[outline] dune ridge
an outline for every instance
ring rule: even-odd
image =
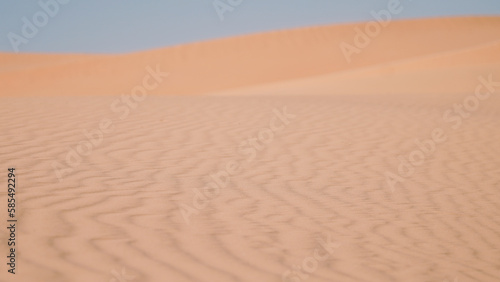
[[[151,94],[178,95],[194,95],[292,80],[356,70],[367,67],[374,67],[390,63],[477,47],[498,41],[498,31],[500,24],[500,17],[459,17],[440,19],[426,19],[394,21],[360,53],[352,57],[352,62],[348,63],[339,46],[341,42],[353,43],[356,27],[363,28],[364,23],[314,27],[272,32],[235,37],[122,55],[56,55],[0,54],[0,60],[4,63],[0,70],[0,79],[3,83],[2,95],[13,96],[82,95],[115,95],[127,90],[121,81],[136,81],[140,79],[146,65],[157,66],[172,74],[169,82],[154,90]],[[453,62],[441,62],[437,61],[428,67],[437,68],[442,64],[449,65]],[[498,52],[491,55],[498,62]],[[482,58],[488,57],[485,53]]]

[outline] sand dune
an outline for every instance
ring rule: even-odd
[[[475,50],[476,56],[458,56],[474,62],[490,63],[491,58],[497,64],[499,56],[496,47],[485,54],[476,47],[496,43],[499,39],[500,17],[481,18],[457,18],[395,21],[381,31],[380,35],[371,41],[370,45],[352,57],[349,64],[339,46],[343,42],[353,44],[356,28],[364,28],[365,23],[315,27],[265,33],[191,44],[131,54],[107,56],[85,55],[26,55],[0,54],[0,60],[7,63],[1,68],[0,74],[3,90],[1,94],[11,96],[83,95],[115,95],[130,89],[143,77],[145,65],[156,66],[172,74],[167,83],[154,90],[152,94],[198,94],[298,79],[349,71],[429,56],[438,56],[437,61],[427,60],[427,67],[433,69],[441,65],[454,66],[454,60],[439,59],[442,54],[469,49]],[[398,72],[398,68],[393,68],[393,72]]]
[[[82,55],[0,54],[2,133],[0,152],[3,168],[16,167],[18,212],[17,274],[14,278],[1,271],[0,281],[46,282],[69,281],[454,281],[497,281],[500,276],[500,130],[500,86],[494,86],[491,96],[479,101],[478,107],[463,118],[442,119],[455,103],[465,103],[480,84],[479,76],[500,80],[500,18],[449,18],[394,22],[349,64],[337,45],[353,39],[355,24],[298,29],[231,38],[124,55]],[[398,173],[399,156],[407,157],[418,148],[414,140],[428,140],[435,129],[442,128],[447,139],[436,146],[393,191],[385,178],[388,172]],[[158,66],[170,75],[146,96],[129,107],[112,108],[121,95],[142,82],[147,66]],[[198,193],[215,181],[221,190],[204,190],[213,197],[207,200]],[[234,161],[240,168],[230,175],[227,166]],[[103,121],[112,121],[111,131],[102,130]],[[0,242],[6,242],[8,234],[0,231]],[[7,254],[7,244],[0,243],[1,254]],[[228,175],[216,182],[210,175]],[[0,202],[7,203],[5,192],[0,193]],[[186,205],[196,212],[186,217]],[[7,184],[7,173],[2,173],[0,181]],[[1,212],[0,219],[5,223],[6,213]]]
[[[453,50],[420,57],[414,57],[398,61],[391,61],[371,66],[357,68],[299,79],[289,80],[253,86],[217,91],[206,94],[217,95],[294,95],[312,94],[317,95],[345,94],[368,95],[393,94],[397,96],[406,95],[413,95],[438,96],[449,95],[454,97],[458,94],[470,94],[476,88],[478,75],[491,74],[495,77],[500,77],[500,42],[495,42],[470,48]]]

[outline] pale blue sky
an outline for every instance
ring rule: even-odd
[[[245,0],[231,12],[225,13],[222,22],[213,6],[213,0],[64,0],[70,3],[60,5],[59,10],[53,17],[49,17],[46,25],[38,29],[33,38],[28,38],[22,43],[18,43],[18,51],[24,52],[120,53],[156,48],[207,39],[272,30],[315,25],[371,20],[370,11],[386,8],[388,0]],[[394,18],[411,18],[468,15],[500,15],[500,0],[400,0],[405,10]],[[12,33],[22,36],[23,16],[32,22],[35,14],[42,10],[39,1],[44,3],[57,0],[1,0],[0,5],[0,51],[15,52],[7,34]],[[225,2],[229,0],[219,0]]]

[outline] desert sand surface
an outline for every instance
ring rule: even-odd
[[[394,21],[348,62],[338,46],[342,42],[352,42],[356,27],[364,27],[365,23],[315,27],[256,34],[120,55],[0,54],[1,124],[0,154],[3,170],[0,181],[7,186],[7,168],[16,167],[17,245],[16,276],[7,273],[6,261],[8,232],[0,232],[0,249],[3,259],[0,281],[52,282],[129,281],[500,281],[500,17],[466,17]],[[152,88],[135,100],[120,100],[151,78],[151,69],[162,73]],[[5,188],[0,195],[0,203],[8,202]],[[7,220],[6,206],[0,217],[3,223]],[[455,104],[462,105],[460,114],[455,111]],[[420,148],[414,140],[430,145]],[[399,179],[394,186],[386,179]],[[401,156],[406,164],[400,172]]]

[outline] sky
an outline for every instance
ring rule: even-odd
[[[371,12],[386,9],[390,1],[400,1],[403,11],[392,18],[399,19],[450,16],[479,15],[500,15],[500,0],[311,0],[104,0],[1,0],[0,5],[0,52],[60,53],[123,53],[164,47],[198,41],[251,33],[308,26],[365,21],[373,20]]]

